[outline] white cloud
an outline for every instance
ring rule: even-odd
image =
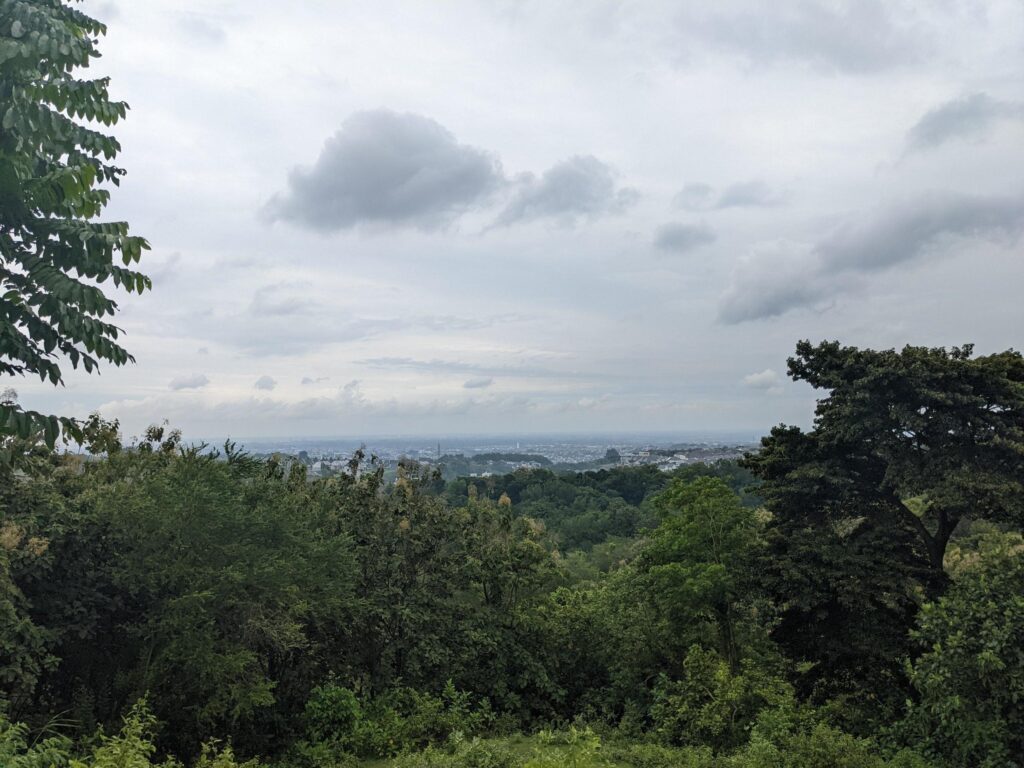
[[[175,391],[191,389],[201,389],[209,384],[209,378],[204,374],[198,373],[196,374],[186,375],[173,378],[168,385],[171,390]]]
[[[782,392],[783,379],[777,372],[769,368],[762,371],[745,375],[742,381],[746,387],[758,390],[762,390],[770,394],[778,394]]]

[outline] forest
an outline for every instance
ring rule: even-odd
[[[1024,691],[1024,539],[1021,534],[1024,469],[1024,359],[1016,351],[974,358],[971,349],[876,351],[801,342],[790,371],[823,390],[812,431],[780,426],[741,462],[687,466],[669,475],[649,467],[560,475],[544,469],[448,482],[410,462],[390,486],[372,456],[355,455],[346,474],[308,479],[303,465],[252,458],[234,446],[185,445],[176,431],[157,426],[125,446],[115,424],[96,417],[84,429],[91,455],[51,450],[40,437],[6,437],[0,508],[0,679],[5,702],[0,743],[8,765],[251,765],[308,767],[367,764],[405,766],[998,766],[1019,764],[1024,747],[1020,699]]]
[[[1000,768],[1024,764],[1024,358],[1015,350],[976,355],[973,346],[878,349],[799,340],[787,365],[790,378],[814,390],[818,402],[806,428],[780,424],[741,460],[689,465],[667,473],[650,466],[570,472],[544,466],[485,477],[446,477],[408,460],[391,480],[375,457],[357,452],[339,475],[311,477],[302,463],[249,455],[239,444],[190,443],[172,425],[152,426],[135,439],[97,412],[85,419],[26,410],[7,383],[25,375],[59,386],[67,362],[86,371],[133,362],[110,318],[118,311],[102,284],[142,294],[153,282],[134,268],[150,245],[121,222],[96,221],[124,171],[113,164],[121,145],[102,131],[125,117],[127,106],[108,97],[108,79],[78,80],[73,73],[89,65],[105,27],[63,0],[0,0],[0,472],[0,765],[4,768],[615,768]]]

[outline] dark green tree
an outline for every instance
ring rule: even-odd
[[[107,28],[62,0],[0,0],[0,361],[0,376],[33,375],[59,386],[63,381],[59,360],[63,358],[91,373],[103,361],[119,366],[134,360],[118,342],[121,330],[107,320],[118,308],[99,286],[108,281],[128,291],[141,292],[152,286],[149,278],[130,267],[149,246],[143,238],[130,235],[127,223],[96,221],[109,201],[109,185],[117,185],[125,171],[112,163],[121,147],[115,138],[90,126],[111,127],[126,115],[127,104],[109,99],[107,78],[87,80],[74,75],[98,56],[97,39]],[[24,438],[40,432],[51,446],[62,430],[72,438],[82,439],[81,425],[73,419],[24,410],[15,403],[0,403],[0,436],[14,434]]]
[[[878,351],[840,346],[838,342],[811,343],[802,340],[788,364],[791,377],[828,392],[817,404],[814,428],[806,433],[796,427],[778,426],[762,442],[761,451],[746,457],[746,464],[762,481],[759,491],[776,517],[817,527],[862,517],[912,531],[938,582],[943,580],[943,562],[948,541],[962,519],[978,518],[1019,525],[1024,522],[1024,357],[1014,350],[974,358],[972,345],[949,349],[906,346],[902,351]]]

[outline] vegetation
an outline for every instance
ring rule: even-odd
[[[389,485],[377,461],[356,454],[346,474],[308,479],[303,465],[254,459],[227,443],[220,451],[182,444],[178,433],[157,427],[124,448],[113,425],[96,418],[92,456],[73,456],[7,437],[35,458],[0,484],[0,684],[6,701],[3,750],[20,765],[152,765],[171,760],[229,768],[239,759],[296,768],[374,763],[401,766],[1000,766],[1020,763],[1024,626],[1024,541],[1011,516],[972,512],[949,538],[939,580],[916,526],[869,486],[836,494],[798,494],[808,476],[828,480],[816,450],[795,456],[779,472],[778,436],[799,433],[779,429],[744,463],[763,479],[755,492],[736,490],[755,477],[734,463],[684,468],[671,475],[640,467],[561,476],[545,469],[445,482],[409,463]],[[985,392],[996,392],[1019,357],[1008,352]],[[932,494],[901,502],[913,513],[930,520]],[[822,401],[819,414],[846,397],[841,381]],[[992,487],[998,464],[981,484],[958,480],[963,492]],[[968,355],[927,353],[957,370]]]
[[[155,426],[126,447],[115,424],[93,414],[85,423],[22,410],[9,389],[0,396],[0,765],[12,768],[345,768],[352,766],[511,768],[630,766],[637,768],[998,768],[1024,764],[1024,360],[1016,351],[974,358],[972,347],[875,351],[801,341],[789,373],[823,391],[812,431],[779,425],[745,461],[686,467],[669,474],[647,466],[558,475],[542,457],[495,453],[471,458],[494,469],[528,460],[539,467],[486,477],[442,477],[404,461],[390,484],[377,460],[358,453],[344,473],[311,480],[303,464],[254,459],[229,442],[219,450],[182,444],[180,433]],[[59,0],[0,0],[0,375],[35,375],[60,385],[62,357],[92,372],[101,360],[120,365],[131,359],[106,319],[117,309],[98,284],[145,290],[150,280],[130,268],[147,246],[121,223],[96,223],[118,178],[116,140],[81,123],[112,125],[125,115],[126,105],[108,99],[107,82],[72,77],[94,57],[103,26]],[[62,454],[54,446],[60,432],[86,446],[87,455]]]
[[[114,315],[118,306],[98,286],[108,280],[128,291],[141,292],[152,286],[148,277],[130,268],[148,246],[144,239],[129,235],[127,223],[95,221],[110,199],[106,184],[117,185],[124,171],[112,163],[121,147],[115,138],[82,123],[110,127],[126,116],[127,104],[109,99],[107,79],[84,80],[74,77],[75,69],[86,68],[97,55],[96,38],[106,32],[102,24],[57,0],[30,2],[3,0],[0,4],[0,285],[0,375],[32,375],[56,385],[63,384],[60,357],[92,373],[102,360],[120,366],[133,359],[118,342],[120,330],[104,318]],[[62,430],[81,440],[83,425],[68,417],[48,416],[21,408],[9,397],[0,402],[0,435],[14,434],[24,438],[38,431],[51,446]]]

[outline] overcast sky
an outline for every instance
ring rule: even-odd
[[[97,67],[132,110],[117,130],[128,175],[108,211],[153,244],[142,264],[155,282],[152,293],[122,298],[119,320],[137,364],[91,376],[70,374],[65,389],[15,382],[25,406],[81,416],[98,409],[133,433],[165,418],[192,437],[682,430],[764,430],[779,422],[807,424],[815,395],[785,378],[785,360],[801,337],[877,347],[975,343],[981,353],[1020,346],[1024,321],[1024,6],[1017,0],[704,2],[610,1],[342,2],[260,0],[93,0],[84,7],[110,26]]]

